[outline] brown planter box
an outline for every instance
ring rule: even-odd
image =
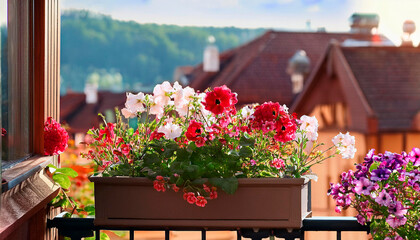
[[[144,178],[114,177],[90,177],[90,181],[94,182],[96,215],[95,220],[95,225],[114,227],[174,228],[201,228],[224,229],[249,228],[300,228],[304,218],[310,215],[309,193],[308,182],[302,179],[261,178],[249,179],[239,179],[239,185],[235,194],[230,195],[218,190],[218,198],[214,200],[209,200],[207,205],[203,208],[189,204],[184,200],[181,192],[176,193],[170,189],[163,193],[155,191],[151,180]]]

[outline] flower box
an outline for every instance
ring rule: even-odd
[[[180,197],[180,193],[176,193],[172,191],[158,192],[153,188],[153,182],[147,178],[135,177],[107,177],[93,176],[89,178],[95,184],[95,205],[96,209],[95,224],[100,226],[121,227],[168,228],[206,228],[221,229],[244,228],[301,228],[303,219],[311,214],[310,208],[309,181],[302,178],[295,179],[289,178],[246,178],[240,179],[237,191],[232,195],[220,192],[218,199],[209,203],[203,208],[191,205]]]

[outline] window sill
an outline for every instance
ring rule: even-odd
[[[54,183],[44,170],[47,165],[53,162],[56,157],[33,157],[14,166],[14,167],[3,172],[3,176],[6,181],[2,186],[7,185],[8,189],[6,192],[2,192],[0,202],[0,239],[6,239],[20,229],[23,224],[28,224],[27,221],[40,214],[45,215],[48,204],[57,194],[60,189]]]
[[[40,171],[48,165],[54,162],[54,156],[36,156],[28,159],[17,164],[11,168],[6,170],[2,174],[2,193],[7,191],[18,185],[35,174]]]

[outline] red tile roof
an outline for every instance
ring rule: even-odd
[[[413,119],[420,108],[420,48],[384,47],[364,47],[350,48],[342,47],[341,50],[369,104],[377,116],[378,122],[378,129],[384,131],[409,130],[412,126]]]
[[[98,93],[98,102],[95,104],[86,104],[85,97],[85,93],[69,93],[61,97],[60,118],[62,123],[66,123],[71,127],[70,132],[73,133],[79,132],[86,133],[90,128],[94,127],[98,127],[102,121],[98,114],[99,113],[104,114],[106,110],[114,110],[116,106],[120,109],[123,108],[126,100],[126,93],[114,93],[107,91],[99,92]]]
[[[304,32],[285,32],[269,31],[258,38],[246,44],[234,49],[223,52],[220,56],[220,71],[216,73],[209,73],[203,72],[202,64],[198,65],[192,72],[190,76],[190,86],[194,88],[202,91],[209,87],[221,86],[225,84],[238,94],[240,104],[269,101],[277,101],[281,103],[290,105],[294,98],[292,91],[290,76],[286,73],[289,59],[294,55],[297,50],[304,50],[311,61],[311,68],[313,68],[326,50],[329,42],[334,39],[340,42],[350,39],[355,39],[363,41],[378,41],[378,38],[384,41],[388,41],[385,37],[376,35],[362,35],[346,33]]]

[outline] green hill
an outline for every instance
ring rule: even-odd
[[[183,65],[194,65],[202,61],[203,51],[206,45],[206,40],[210,34],[215,36],[217,45],[221,51],[237,46],[254,38],[263,33],[265,29],[242,29],[231,27],[222,28],[206,27],[183,27],[172,25],[142,24],[132,21],[123,21],[115,20],[108,16],[94,13],[87,11],[72,10],[63,12],[61,22],[61,67],[62,87],[63,93],[69,88],[75,91],[83,91],[85,81],[98,81],[101,89],[110,89],[116,91],[149,89],[157,83],[167,80],[171,80],[175,67]]]

